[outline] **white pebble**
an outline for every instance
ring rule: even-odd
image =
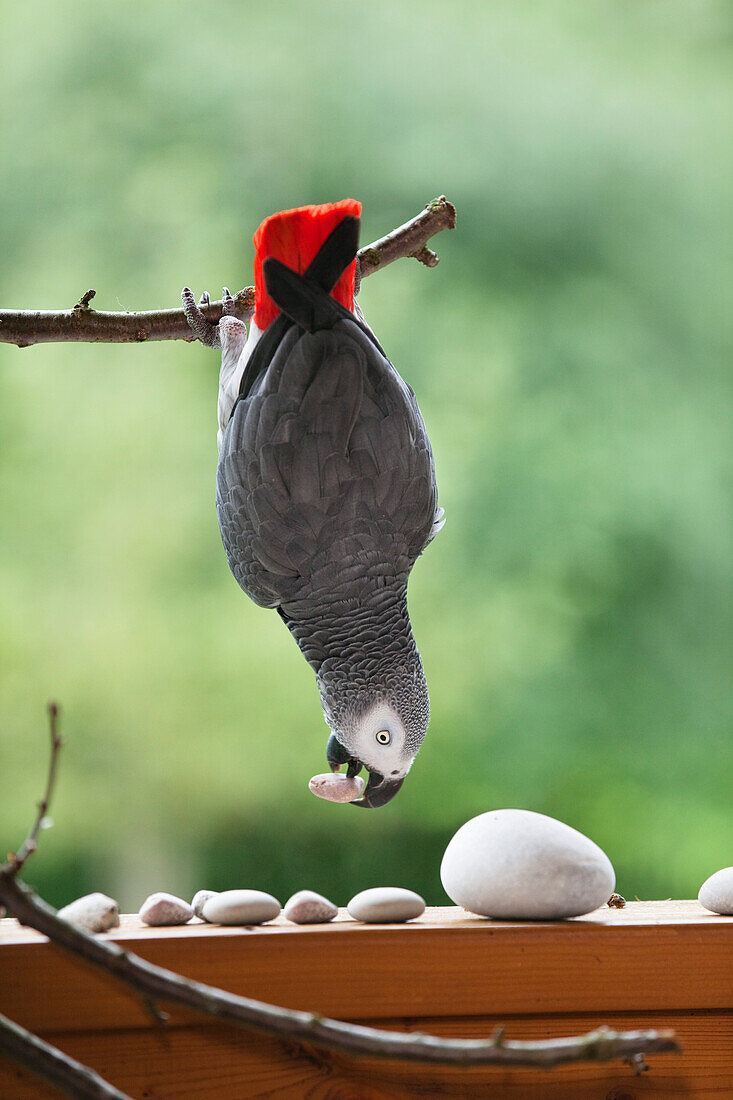
[[[191,905],[194,916],[203,919],[203,906],[209,898],[216,896],[216,892],[204,889],[202,889],[195,894],[192,900]]]
[[[710,911],[720,915],[733,915],[733,866],[718,870],[704,882],[700,889],[698,897],[700,904]]]
[[[615,873],[608,857],[594,842],[573,828],[551,817],[527,810],[503,809],[488,812],[471,819],[459,829],[447,846],[441,866],[441,879],[446,892],[455,903],[476,914],[501,919],[553,920],[585,914],[606,903],[615,888]]]
[[[395,887],[383,887],[364,890],[351,899],[347,907],[350,915],[356,920],[369,923],[379,923],[404,922],[419,916],[424,912],[426,905],[422,897],[411,890]]]
[[[77,899],[58,911],[59,918],[86,932],[93,933],[103,932],[113,928],[119,927],[119,906],[115,900],[101,893],[94,893]]]
[[[350,802],[360,797],[363,793],[365,784],[361,776],[350,777],[346,774],[338,773],[324,773],[312,777],[309,782],[309,790],[318,797],[332,802],[345,803]]]
[[[293,895],[286,903],[283,914],[287,920],[297,924],[304,924],[321,923],[331,921],[338,914],[338,907],[321,895],[309,890],[301,890]]]
[[[181,925],[187,923],[194,915],[192,907],[184,900],[168,893],[162,892],[156,892],[148,897],[139,910],[139,917],[142,922],[150,926],[166,926]]]
[[[259,924],[277,917],[281,910],[280,902],[269,894],[261,891],[241,889],[225,891],[217,894],[205,901],[202,912],[203,918],[210,923],[229,925],[242,925]]]

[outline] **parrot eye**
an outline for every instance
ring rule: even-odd
[[[391,735],[389,731],[385,730],[382,730],[376,733],[376,740],[382,745],[389,745],[391,741]]]

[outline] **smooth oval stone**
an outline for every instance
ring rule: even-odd
[[[119,927],[119,906],[115,900],[101,893],[93,893],[75,900],[58,911],[58,917],[86,932],[94,933],[103,932],[113,928]]]
[[[700,904],[710,911],[720,915],[733,915],[733,866],[718,870],[704,882],[700,889],[698,897]]]
[[[297,924],[305,924],[329,922],[338,914],[338,907],[323,896],[309,890],[301,890],[293,895],[286,903],[283,912],[286,919]]]
[[[256,890],[239,889],[226,891],[217,894],[205,901],[202,912],[204,918],[207,922],[226,925],[240,925],[259,924],[277,917],[280,913],[281,907],[279,901],[270,894]]]
[[[363,793],[365,785],[363,778],[359,776],[349,777],[345,774],[339,773],[324,773],[312,777],[309,782],[309,788],[311,792],[320,798],[334,802],[345,803],[350,802],[360,797]]]
[[[192,900],[191,905],[194,915],[200,919],[203,919],[203,906],[209,898],[216,896],[217,892],[204,889],[197,891]]]
[[[441,865],[441,880],[448,896],[456,903],[472,913],[500,919],[554,920],[585,914],[606,903],[615,888],[615,873],[608,857],[594,842],[570,826],[543,814],[519,809],[499,809],[482,814],[470,820],[458,830],[447,846]]]
[[[148,897],[139,910],[139,917],[142,922],[150,926],[169,926],[186,924],[194,915],[192,907],[184,900],[165,892],[156,892]]]
[[[347,907],[350,915],[356,920],[369,923],[392,923],[403,922],[419,916],[424,912],[426,905],[422,897],[411,890],[395,887],[368,888],[352,898]]]

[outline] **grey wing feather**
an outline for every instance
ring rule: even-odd
[[[438,509],[432,450],[413,392],[358,325],[342,319],[331,329],[310,334],[291,330],[247,396],[238,402],[223,437],[217,479],[217,508],[223,541],[234,577],[256,603],[271,607],[327,598],[333,591],[375,582],[375,577],[406,578],[417,557],[442,525],[442,509]]]

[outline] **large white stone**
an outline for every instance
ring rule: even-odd
[[[501,919],[551,920],[583,915],[606,903],[615,888],[615,872],[608,857],[594,842],[570,826],[543,814],[519,809],[501,809],[487,812],[470,820],[459,829],[447,846],[441,866],[441,879],[446,892],[455,903],[476,914]]]
[[[350,916],[356,920],[369,923],[401,923],[421,915],[425,909],[425,902],[421,896],[408,889],[395,887],[368,888],[352,898],[347,907]]]
[[[101,893],[94,893],[77,899],[58,911],[58,917],[86,932],[93,933],[103,932],[119,926],[119,906],[115,900]]]
[[[202,911],[203,919],[210,923],[229,925],[242,925],[259,924],[277,917],[280,913],[281,907],[279,901],[269,894],[258,890],[239,889],[226,891],[214,895],[205,902]]]
[[[172,926],[185,924],[194,916],[193,908],[183,899],[165,892],[156,892],[148,897],[139,910],[139,917],[142,922],[150,926]]]
[[[733,915],[733,866],[718,870],[704,882],[700,889],[698,897],[700,904],[710,911],[720,915]]]
[[[329,922],[338,914],[338,907],[333,903],[321,895],[309,890],[301,890],[289,898],[283,910],[283,914],[286,919],[297,924],[305,924]]]

